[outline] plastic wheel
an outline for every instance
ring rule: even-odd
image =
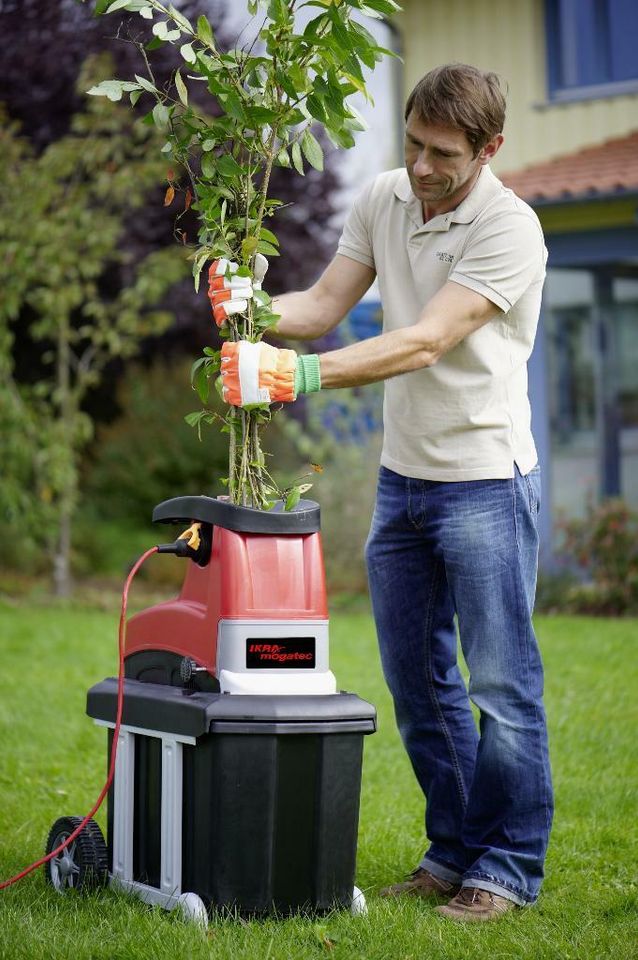
[[[45,878],[58,892],[63,893],[70,889],[85,891],[106,885],[108,877],[108,853],[102,832],[96,821],[90,819],[83,830],[66,849],[45,864]],[[57,819],[49,833],[46,845],[47,855],[65,841],[80,824],[84,818],[77,816],[67,816]]]

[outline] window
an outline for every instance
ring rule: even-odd
[[[546,0],[546,22],[549,94],[551,99],[558,100],[582,99],[638,91],[638,4],[637,0]]]

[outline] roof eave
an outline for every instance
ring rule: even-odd
[[[514,187],[511,188],[517,195],[532,207],[557,206],[567,206],[575,204],[605,202],[618,199],[627,199],[633,196],[638,197],[638,186],[630,188],[605,192],[588,192],[567,196],[562,194],[552,197],[537,196],[529,197],[518,193]]]

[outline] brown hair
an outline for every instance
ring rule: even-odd
[[[458,63],[451,63],[436,68],[428,72],[416,85],[408,97],[405,112],[405,120],[413,110],[418,118],[427,123],[453,127],[464,132],[476,156],[485,144],[502,131],[505,119],[505,98],[499,77],[494,72],[484,72],[472,66]]]

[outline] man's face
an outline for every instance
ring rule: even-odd
[[[464,132],[451,127],[428,124],[416,117],[413,110],[407,120],[405,136],[405,162],[412,190],[416,197],[426,204],[447,201],[462,193],[465,186],[478,174],[479,168],[487,162],[483,155],[485,147],[475,158],[470,144]]]

